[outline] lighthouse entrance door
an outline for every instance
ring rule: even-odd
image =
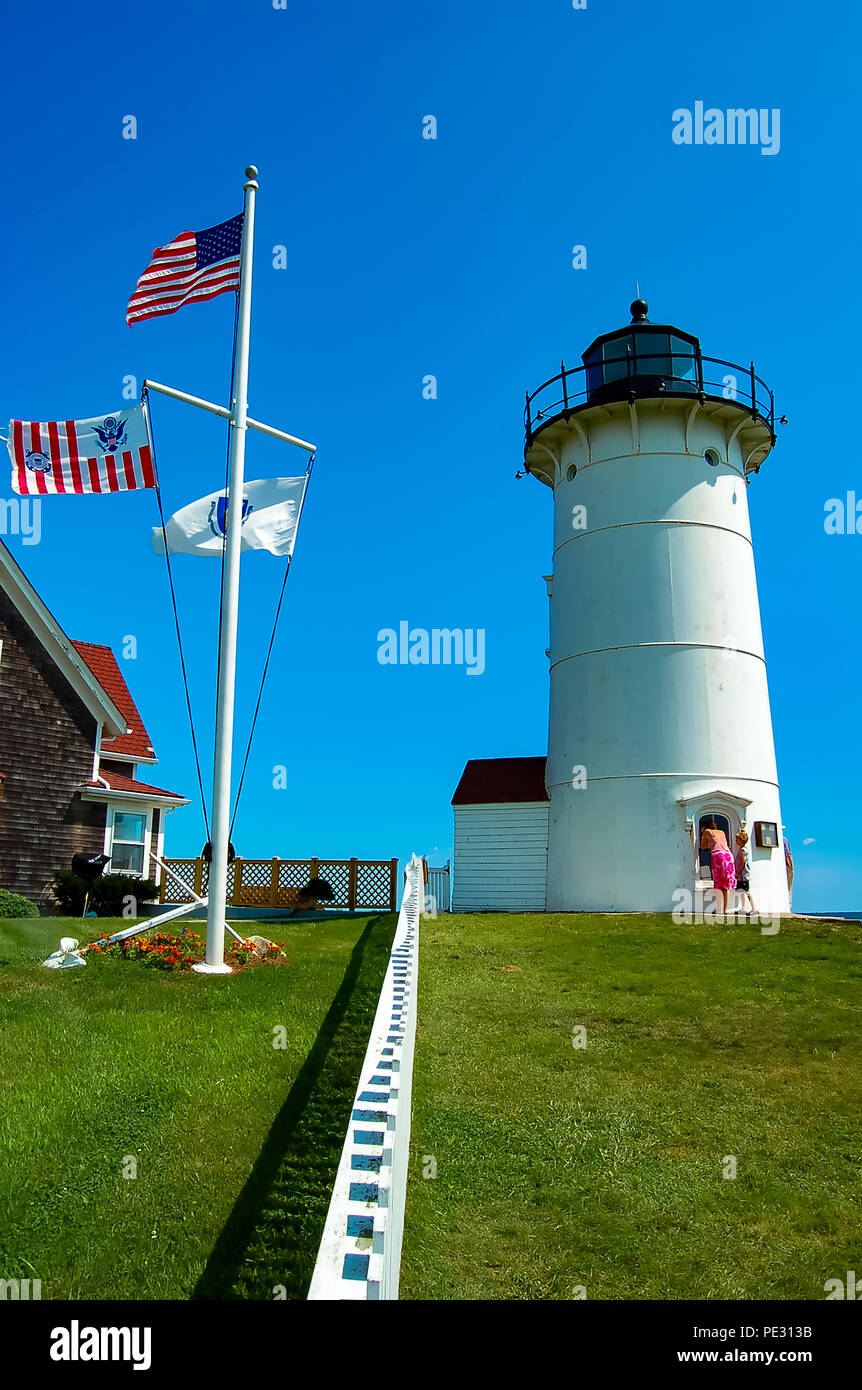
[[[721,813],[707,810],[700,817],[698,823],[698,836],[697,843],[700,843],[707,821],[714,820],[716,828],[724,832],[729,847],[732,854],[736,835],[732,835],[730,822],[727,816]],[[698,876],[700,880],[712,883],[710,853],[709,849],[699,849],[699,865]]]

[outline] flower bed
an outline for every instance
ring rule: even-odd
[[[106,932],[85,944],[93,957],[130,960],[158,969],[169,971],[188,969],[206,956],[204,942],[198,933],[187,927],[178,935],[158,930],[151,935],[143,934],[120,941],[112,941]],[[288,964],[282,943],[269,942],[258,937],[232,943],[225,958],[235,972],[254,964]]]

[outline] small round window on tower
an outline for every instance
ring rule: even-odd
[[[704,454],[704,458],[709,465],[715,467],[721,463],[721,457],[718,451],[713,448],[708,448]]]
[[[575,477],[577,473],[577,466],[573,464],[567,468],[566,477],[568,481],[572,481]]]

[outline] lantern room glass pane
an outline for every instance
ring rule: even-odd
[[[633,338],[629,335],[614,339],[603,345],[603,379],[605,383],[625,378],[631,375],[631,368],[633,352]]]
[[[671,341],[672,363],[672,372],[674,377],[679,379],[674,384],[675,389],[696,389],[697,383],[696,359],[694,345],[685,340],[672,336]]]
[[[637,376],[667,376],[671,374],[670,342],[669,335],[661,333],[644,333],[637,335],[636,346],[637,357],[636,372]]]
[[[596,349],[584,358],[586,369],[586,388],[588,393],[600,387],[603,383],[600,349]]]

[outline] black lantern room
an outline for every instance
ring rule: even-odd
[[[631,305],[632,319],[628,326],[597,338],[582,355],[586,373],[586,393],[589,406],[639,396],[655,396],[666,392],[675,394],[696,393],[702,390],[701,353],[699,339],[672,326],[652,324],[647,317],[648,306],[644,300],[637,299]]]
[[[709,413],[728,420],[742,410],[750,419],[741,426],[740,442],[746,446],[745,472],[757,471],[775,442],[775,411],[773,393],[755,371],[754,362],[746,367],[721,358],[703,356],[699,338],[671,325],[650,323],[647,303],[638,297],[630,306],[632,317],[627,326],[597,337],[582,355],[583,366],[568,368],[561,362],[561,371],[527,394],[524,413],[526,470],[554,487],[551,447],[561,443],[571,419],[583,412],[617,403],[668,398],[691,398]]]

